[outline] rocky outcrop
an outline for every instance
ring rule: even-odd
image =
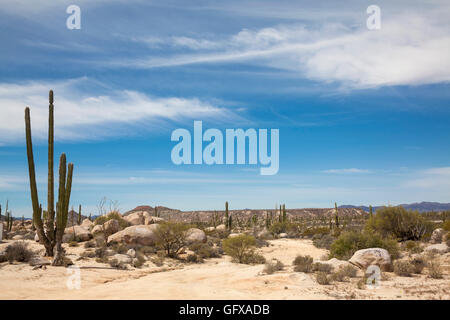
[[[375,265],[379,266],[382,271],[392,271],[392,261],[389,253],[386,249],[378,248],[366,248],[368,249],[363,249],[356,251],[349,261],[352,264],[362,269],[362,270],[366,270],[370,265]]]
[[[205,243],[207,240],[206,233],[201,230],[197,228],[190,228],[189,230],[188,228],[186,235],[186,239],[187,243],[191,244],[192,243]]]
[[[441,243],[446,232],[444,229],[440,228],[433,230],[430,240],[430,243],[434,244],[438,244]]]
[[[156,236],[155,232],[159,225],[157,224],[150,225],[140,225],[132,226],[125,228],[125,229],[113,234],[108,237],[107,243],[124,243],[130,245],[143,245],[145,246],[154,244],[156,240]]]
[[[76,226],[66,228],[64,234],[63,238],[63,242],[67,242],[71,241],[75,239],[77,241],[87,241],[91,239],[92,235],[90,231],[78,225],[74,225]]]

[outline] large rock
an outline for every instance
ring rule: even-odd
[[[321,262],[319,263],[326,264],[333,266],[333,269],[336,270],[337,270],[344,267],[348,265],[351,265],[351,263],[347,261],[341,260],[334,258],[331,259],[326,261],[319,261]]]
[[[430,243],[434,244],[438,244],[441,243],[446,232],[444,229],[440,228],[436,229],[435,229],[432,234],[430,239]]]
[[[386,249],[378,248],[366,248],[368,249],[363,249],[356,251],[349,261],[352,264],[362,269],[362,270],[366,270],[370,265],[375,265],[379,266],[382,271],[392,271],[392,263],[391,258],[389,253]]]
[[[144,225],[145,221],[144,214],[143,216],[144,211],[137,211],[139,212],[135,212],[123,217],[127,222],[134,226],[135,225]]]
[[[219,231],[226,231],[226,227],[225,224],[221,224],[217,226],[216,225],[216,230]]]
[[[427,246],[424,250],[426,252],[434,252],[432,251],[442,254],[446,254],[444,253],[448,252],[449,248],[446,244],[447,243],[438,243],[440,244],[435,244]]]
[[[103,225],[96,225],[92,228],[91,233],[94,235],[98,233],[102,233],[104,232]]]
[[[132,258],[130,256],[123,254],[116,254],[112,256],[111,259],[116,259],[119,264],[128,264],[132,262]]]
[[[75,235],[76,239],[80,241],[87,241],[91,239],[92,235],[90,231],[78,225],[74,225],[76,226],[66,228],[65,231],[63,238],[63,242],[68,242],[73,240]]]
[[[82,227],[88,230],[90,230],[93,225],[94,225],[93,222],[92,222],[88,219],[84,219],[81,224]]]
[[[207,240],[206,233],[201,230],[197,228],[191,228],[187,230],[186,237],[186,241],[189,243],[201,243],[201,242],[205,243]]]
[[[142,225],[132,226],[125,228],[125,229],[113,234],[108,237],[107,243],[125,243],[131,245],[153,245],[156,240],[156,236],[155,232],[159,225],[157,224],[150,225]]]
[[[119,223],[116,219],[113,219],[109,220],[103,224],[103,228],[106,235],[110,235],[115,233],[119,231]]]
[[[147,225],[158,223],[160,223],[164,221],[164,219],[160,217],[158,217],[152,216],[147,213],[149,215],[144,215],[144,224]]]

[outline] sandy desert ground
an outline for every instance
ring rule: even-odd
[[[383,280],[377,289],[358,289],[356,284],[360,277],[346,282],[335,282],[330,285],[319,285],[312,274],[294,272],[291,264],[297,254],[311,255],[315,260],[319,260],[328,250],[315,248],[310,240],[298,239],[280,239],[270,241],[270,246],[260,249],[266,259],[277,258],[287,266],[284,270],[270,275],[262,274],[264,265],[245,265],[232,263],[227,256],[207,260],[202,264],[189,264],[167,259],[163,266],[158,267],[149,261],[140,269],[119,270],[110,268],[109,265],[98,263],[92,259],[76,261],[76,265],[80,267],[81,281],[81,289],[68,289],[67,282],[70,275],[65,267],[48,267],[35,269],[27,264],[0,264],[0,299],[218,299],[400,299],[450,299],[450,277],[447,272],[443,279],[430,279],[426,274],[409,277],[399,277],[392,273],[386,273],[387,280]],[[79,247],[66,247],[70,258],[75,260],[85,248]],[[33,241],[27,241],[33,249],[42,250],[41,246]],[[12,241],[5,241],[0,244],[1,249]],[[442,258],[448,260],[448,254]]]

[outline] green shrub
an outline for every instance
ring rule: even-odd
[[[406,251],[410,252],[411,253],[420,253],[424,250],[423,249],[420,245],[420,243],[416,241],[409,240],[405,242],[404,241],[403,245]]]
[[[34,252],[28,248],[28,243],[22,241],[18,241],[11,244],[6,247],[5,251],[5,255],[7,260],[11,263],[15,261],[20,262],[29,262],[32,257],[34,254]]]
[[[414,265],[408,261],[402,260],[398,260],[394,262],[394,273],[399,276],[402,276],[409,277],[414,273],[415,269]]]
[[[102,263],[107,264],[109,263],[109,258],[105,256],[103,257],[98,257],[94,260],[98,263]]]
[[[189,228],[189,225],[183,223],[173,222],[166,222],[159,224],[159,227],[155,231],[156,241],[156,245],[161,248],[165,251],[167,256],[173,258],[177,256],[180,251],[186,246],[186,232]]]
[[[133,266],[136,268],[141,268],[144,264],[146,260],[145,259],[143,255],[139,254],[137,254],[136,257],[136,259],[133,259]]]
[[[390,254],[393,259],[398,258],[399,254],[397,243],[394,239],[386,239],[380,236],[379,234],[370,232],[365,232],[361,233],[353,231],[348,232],[343,232],[332,244],[330,249],[330,253],[331,257],[335,257],[339,259],[346,260],[350,259],[353,254],[357,251],[361,249],[370,248],[383,248],[387,250]]]
[[[295,238],[300,236],[301,234],[301,230],[302,228],[300,224],[286,221],[284,222],[276,222],[271,225],[269,229],[269,230],[273,235],[277,235],[281,233],[287,233],[290,238]]]
[[[412,240],[420,240],[427,234],[431,233],[433,227],[432,223],[428,221],[416,211],[409,211],[400,206],[394,207],[386,207],[377,210],[376,214],[371,218],[368,221],[366,225],[366,230],[377,232],[385,237],[395,237],[401,241]]]
[[[334,268],[332,265],[324,263],[316,262],[317,263],[313,263],[312,267],[312,271],[317,271],[321,272],[330,273],[332,272]]]
[[[322,272],[318,272],[316,275],[316,281],[321,285],[329,285],[331,282],[331,278],[326,274],[328,273]]]
[[[450,231],[450,220],[445,220],[447,221],[443,222],[442,227],[444,230],[449,231]]]
[[[68,243],[69,247],[78,247],[79,245],[77,241],[71,241]]]
[[[274,272],[283,270],[284,266],[284,264],[278,260],[276,259],[273,260],[268,262],[267,262],[264,267],[263,272],[267,274],[273,274]]]
[[[294,267],[294,271],[299,272],[303,272],[307,273],[312,272],[313,257],[312,259],[312,257],[308,255],[302,256],[303,255],[299,255],[294,259],[293,263]]]
[[[256,241],[254,237],[249,235],[240,235],[235,237],[224,239],[222,242],[222,246],[224,251],[227,255],[231,256],[234,261],[241,263],[246,263],[243,261],[248,261],[249,257],[253,255],[256,244]]]

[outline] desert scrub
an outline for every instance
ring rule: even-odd
[[[421,274],[423,270],[426,266],[426,262],[424,258],[420,257],[415,257],[410,260],[410,262],[414,267],[414,273],[417,274]]]
[[[348,260],[357,251],[361,249],[372,248],[383,248],[387,250],[390,254],[392,259],[396,259],[399,255],[399,251],[397,241],[393,239],[388,239],[382,238],[380,234],[369,232],[365,232],[361,233],[359,232],[351,231],[349,232],[344,232],[335,240],[331,246],[330,251],[330,256],[343,260]]]
[[[84,248],[95,248],[96,244],[95,241],[91,240],[84,243]]]
[[[442,227],[444,230],[449,231],[450,231],[450,220],[445,220],[447,221],[443,222]]]
[[[274,272],[283,270],[284,268],[284,264],[280,261],[276,259],[274,259],[266,263],[265,266],[263,270],[263,273],[269,274],[273,274]]]
[[[430,260],[428,264],[428,273],[430,278],[437,279],[441,279],[443,278],[443,274],[442,270],[441,265],[437,260]]]
[[[215,248],[205,243],[194,243],[188,248],[192,251],[197,255],[203,259],[220,257],[219,251]]]
[[[263,263],[266,261],[262,261],[261,256],[255,253],[256,239],[252,236],[243,234],[232,238],[223,239],[222,245],[224,252],[232,258],[234,262],[249,264],[259,263]]]
[[[313,228],[309,228],[303,231],[302,235],[306,237],[312,237],[315,235],[322,235],[322,236],[329,233],[330,231],[331,230],[327,227],[311,227]]]
[[[130,225],[118,212],[114,211],[111,212],[105,215],[97,217],[94,222],[94,225],[102,225],[106,222],[113,219],[117,220],[119,224],[120,230],[124,229]]]
[[[331,280],[327,273],[323,272],[318,272],[316,275],[316,281],[321,285],[329,285],[331,282]]]
[[[141,268],[144,264],[146,260],[142,254],[137,254],[135,259],[133,259],[133,266],[136,268]]]
[[[313,257],[312,259],[312,257],[308,255],[302,256],[303,255],[299,255],[294,259],[293,263],[294,267],[294,271],[299,272],[303,272],[307,273],[312,272]]]
[[[102,263],[107,264],[109,263],[109,258],[105,256],[101,257],[98,257],[94,260],[98,263]]]
[[[164,266],[163,265],[164,263],[164,259],[165,260],[163,256],[158,256],[157,254],[157,256],[150,259],[150,261],[158,267]]]
[[[415,269],[414,265],[408,261],[402,260],[398,260],[394,262],[394,273],[399,276],[409,277],[414,273]]]
[[[78,247],[79,245],[77,241],[71,241],[68,243],[69,247]]]
[[[330,249],[332,243],[334,242],[335,238],[332,236],[328,234],[324,234],[318,233],[319,234],[315,234],[312,238],[314,247],[321,248]]]
[[[330,273],[332,272],[334,268],[332,265],[324,263],[316,262],[317,263],[313,263],[312,267],[312,271],[317,271],[321,272]]]
[[[421,253],[423,250],[419,242],[410,240],[407,241],[403,243],[403,248],[410,253]]]
[[[204,261],[204,259],[203,258],[196,254],[188,254],[186,258],[186,261],[190,263],[203,263]]]
[[[114,259],[109,260],[109,264],[112,268],[123,269],[127,269],[127,267],[125,263],[121,262],[119,262],[116,258],[112,258]]]
[[[351,265],[346,265],[343,267],[341,267],[339,271],[343,273],[346,277],[353,278],[354,278],[358,275],[357,274],[358,269],[355,267]]]
[[[96,255],[95,251],[91,249],[88,249],[83,252],[82,252],[80,256],[84,258],[92,258],[96,257]]]
[[[425,235],[430,234],[433,228],[433,224],[425,219],[418,211],[409,211],[400,206],[395,207],[385,207],[377,210],[376,215],[370,218],[365,226],[366,230],[376,232],[380,234],[384,237],[394,237],[400,241],[413,240],[421,240]]]
[[[34,254],[34,252],[28,248],[28,244],[26,242],[20,241],[19,242],[15,242],[7,246],[5,250],[5,256],[9,263],[13,263],[14,261],[21,262],[29,262],[32,257]]]
[[[156,243],[157,246],[165,251],[167,256],[173,258],[177,257],[178,253],[186,246],[186,233],[189,228],[189,225],[183,223],[173,222],[166,222],[159,224],[159,228],[155,229]]]

